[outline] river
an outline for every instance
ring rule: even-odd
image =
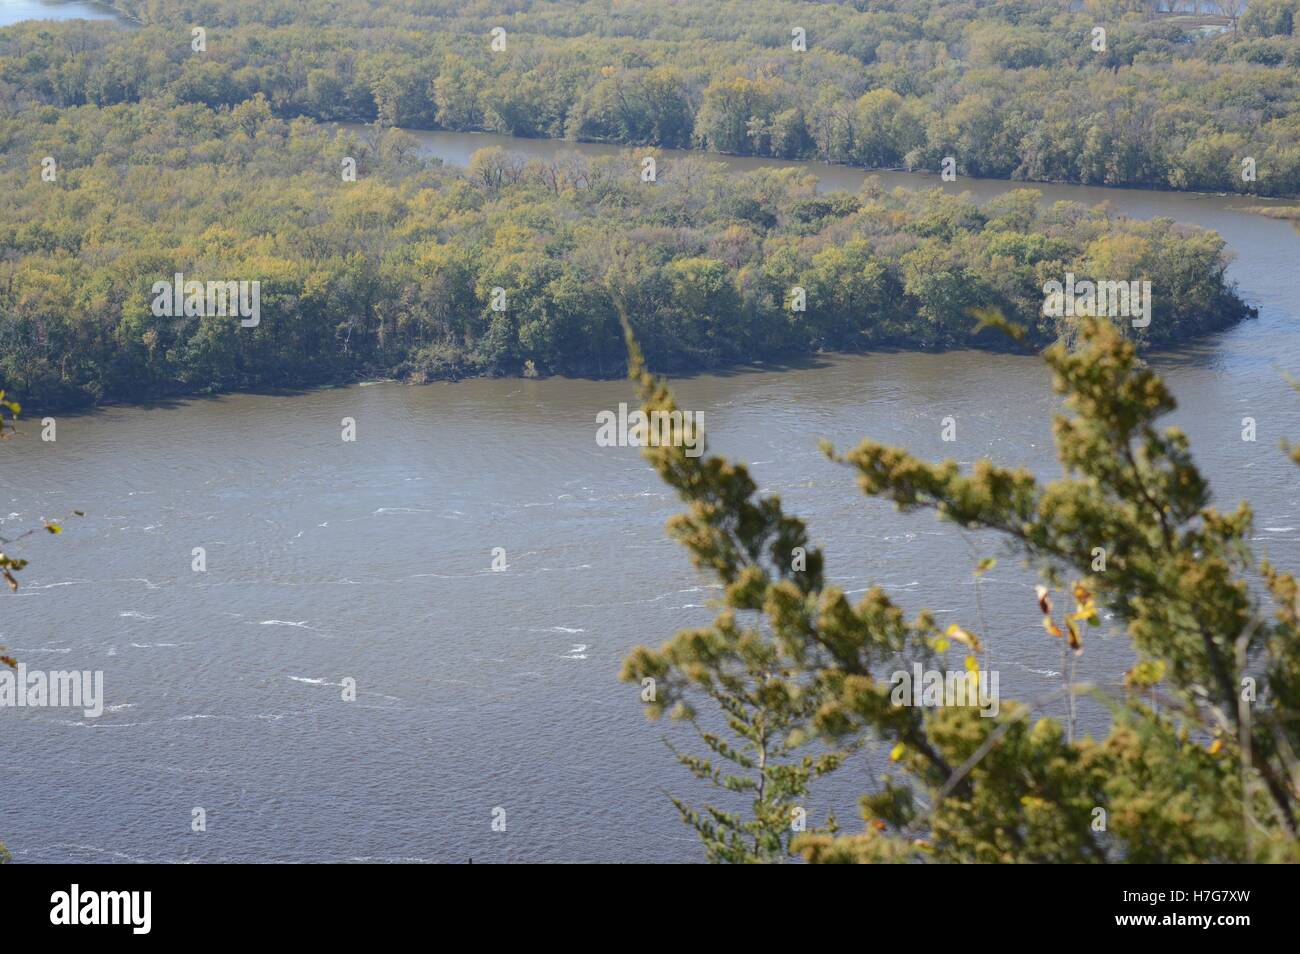
[[[468,380],[415,387],[386,382],[284,395],[233,395],[59,417],[56,442],[41,441],[39,420],[23,421],[0,470],[0,536],[82,509],[60,536],[38,535],[19,545],[30,563],[17,594],[4,594],[0,641],[31,668],[102,670],[106,711],[97,718],[59,708],[0,709],[0,836],[19,861],[684,861],[702,856],[664,793],[707,797],[662,745],[665,737],[690,747],[685,730],[644,720],[636,688],[615,679],[628,648],[709,621],[712,591],[662,529],[678,505],[633,449],[597,447],[595,415],[633,397],[626,381]],[[879,582],[910,610],[930,606],[941,619],[979,628],[971,570],[982,554],[1002,557],[984,585],[985,636],[1006,698],[1037,698],[1059,686],[1060,646],[1040,630],[1030,577],[992,542],[860,497],[851,474],[820,456],[820,437],[846,448],[865,435],[968,464],[983,456],[1055,475],[1047,372],[1034,356],[954,352],[823,357],[795,367],[744,369],[674,381],[682,406],[703,412],[714,450],[749,463],[761,486],[808,520],[836,581],[856,595]],[[1300,438],[1300,402],[1282,372],[1300,373],[1299,235],[1291,225],[1235,210],[1251,199],[1045,185],[1047,198],[1111,202],[1119,213],[1168,216],[1220,230],[1237,254],[1230,272],[1261,317],[1153,360],[1182,403],[1176,415],[1225,508],[1249,498],[1257,512],[1255,546],[1286,568],[1300,566],[1298,474],[1276,446],[1281,437]],[[1112,688],[1133,659],[1124,634],[1108,625],[1091,634],[1076,675]],[[832,804],[850,829],[876,753],[840,771],[810,806],[814,818]],[[423,149],[456,163],[499,137],[420,132]],[[857,187],[865,172],[803,162],[829,186]],[[954,185],[985,198],[1018,185],[965,180]],[[1080,731],[1104,732],[1104,713],[1083,705]],[[507,140],[512,149],[541,153],[573,144]],[[890,173],[887,185],[936,186],[935,178]],[[957,419],[957,443],[940,441],[941,420]],[[356,419],[357,441],[339,440],[342,418]],[[1258,441],[1240,439],[1244,416],[1256,418]],[[206,569],[194,570],[194,547],[205,550]],[[737,168],[780,162],[728,159]],[[191,830],[201,807],[207,831]],[[491,569],[498,546],[508,567]]]
[[[112,21],[130,26],[133,22],[107,4],[94,2],[90,0],[0,0],[0,27],[25,20],[60,20],[81,19],[103,21]]]

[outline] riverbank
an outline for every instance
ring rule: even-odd
[[[867,178],[878,177],[885,185],[899,185],[910,190],[936,188],[951,192],[972,191],[981,197],[1016,188],[1061,189],[1075,201],[1106,201],[1109,196],[1163,194],[1199,199],[1232,199],[1256,204],[1234,208],[1276,218],[1300,218],[1300,195],[1263,196],[1237,192],[1178,189],[1157,183],[1147,185],[1082,183],[1065,179],[1022,179],[959,175],[950,179],[927,169],[909,169],[901,166],[869,167],[841,161],[763,157],[695,148],[681,149],[609,141],[508,135],[485,130],[454,130],[395,126],[396,131],[415,137],[423,152],[459,167],[467,167],[475,150],[498,147],[532,158],[551,160],[569,151],[589,157],[618,156],[687,158],[693,156],[743,171],[765,168],[796,168],[817,176],[824,191],[856,191]],[[376,143],[386,130],[364,122],[338,121],[327,124]]]

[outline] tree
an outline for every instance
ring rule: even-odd
[[[1233,30],[1237,30],[1240,17],[1246,6],[1245,0],[1216,0],[1215,7],[1222,16],[1229,18],[1232,22]]]
[[[644,76],[641,85],[647,117],[651,128],[651,142],[666,148],[687,148],[690,143],[694,120],[685,75],[678,68],[665,66],[651,70]]]
[[[650,715],[674,710],[691,714],[701,694],[727,709],[741,685],[754,699],[775,700],[786,749],[816,736],[837,752],[888,750],[878,788],[860,799],[865,830],[845,836],[829,829],[793,838],[789,846],[809,861],[1186,862],[1294,861],[1300,858],[1296,754],[1300,747],[1300,607],[1296,578],[1251,556],[1251,509],[1218,512],[1181,431],[1155,424],[1175,407],[1173,396],[1109,320],[1085,321],[1077,349],[1056,344],[1044,355],[1068,412],[1057,417],[1054,432],[1064,476],[1044,485],[1031,474],[981,461],[966,475],[951,460],[936,465],[868,440],[847,454],[826,453],[855,471],[865,494],[889,499],[906,512],[928,509],[962,528],[994,531],[1039,571],[1043,586],[1026,608],[1069,653],[1085,650],[1085,631],[1109,611],[1124,628],[1137,655],[1120,698],[1068,681],[1059,694],[1067,709],[1086,691],[1110,705],[1113,723],[1105,739],[1076,739],[1052,717],[1032,718],[1047,701],[1002,703],[992,719],[970,705],[900,706],[881,669],[941,664],[954,646],[964,648],[978,684],[982,639],[957,623],[940,632],[926,611],[910,620],[877,588],[855,605],[825,579],[822,554],[809,543],[804,523],[784,512],[778,499],[760,496],[744,467],[668,445],[644,449],[645,457],[690,506],[668,526],[699,566],[724,585],[723,608],[710,628],[682,633],[658,649],[639,647],[625,661],[624,680],[655,679]],[[634,346],[630,365],[645,411],[674,409],[671,393],[644,370]],[[756,802],[748,822],[766,831],[767,807]],[[1253,581],[1272,597],[1274,613],[1262,614]],[[751,723],[740,719],[731,730],[752,745]],[[1057,610],[1052,593],[1067,592],[1074,612]],[[718,857],[715,832],[702,831],[710,857]],[[714,753],[730,751],[721,739],[709,745]],[[756,849],[738,860],[761,860]]]
[[[657,652],[640,647],[624,662],[623,679],[640,683],[649,716],[656,719],[665,712],[692,725],[714,758],[674,751],[679,761],[698,777],[727,792],[750,797],[750,817],[711,804],[701,811],[673,798],[683,820],[698,832],[710,861],[767,862],[787,857],[810,781],[837,768],[842,753],[796,754],[808,741],[807,726],[822,701],[817,685],[800,683],[789,657],[756,627],[743,627],[730,608],[710,628],[683,632]],[[802,524],[783,517],[774,501],[750,502],[757,488],[743,468],[712,457],[707,476],[675,448],[659,448],[653,458],[662,477],[693,502],[690,515],[673,518],[669,531],[689,545],[697,565],[714,570],[733,592],[751,591],[760,573],[753,564],[769,554],[776,574],[789,564],[778,557],[808,545]],[[677,411],[670,393],[647,373],[624,314],[632,378],[638,382],[646,410]],[[715,721],[722,721],[737,740],[729,741],[718,731],[702,724],[687,697],[690,690],[703,694],[718,706]],[[821,554],[813,550],[797,575],[791,570],[787,578],[811,585],[820,584]],[[726,498],[706,503],[704,480]],[[736,520],[729,533],[721,530],[716,521]],[[675,423],[673,443],[681,437]]]
[[[491,194],[495,194],[508,185],[517,182],[522,175],[527,162],[521,155],[508,152],[500,146],[491,146],[475,151],[471,157],[467,172],[468,179]]]
[[[231,110],[231,118],[235,127],[242,131],[247,136],[252,137],[256,135],[261,126],[273,119],[271,108],[264,94],[259,92],[253,97],[240,103]]]
[[[1293,35],[1297,13],[1300,9],[1300,3],[1295,0],[1251,0],[1241,21],[1241,27],[1244,33],[1260,36],[1289,36]]]
[[[433,94],[436,106],[436,121],[445,128],[460,130],[479,128],[483,120],[477,92],[485,86],[487,77],[459,56],[449,55],[433,85]]]
[[[766,80],[737,77],[727,80],[715,80],[704,92],[703,102],[695,122],[695,134],[704,148],[722,153],[743,154],[754,152],[753,121],[757,118],[763,125],[772,113],[772,84]]]

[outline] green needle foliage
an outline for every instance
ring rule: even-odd
[[[1063,476],[1050,483],[982,461],[966,474],[951,460],[936,465],[868,440],[846,454],[826,453],[853,469],[865,494],[892,500],[902,511],[930,510],[963,528],[996,531],[1036,569],[1044,582],[1037,609],[1048,635],[1081,652],[1086,629],[1103,607],[1125,626],[1137,657],[1121,698],[1069,683],[1066,696],[1088,692],[1111,707],[1111,728],[1104,739],[1077,738],[1033,705],[1002,700],[997,717],[985,718],[975,706],[896,706],[881,670],[934,664],[955,641],[978,653],[979,638],[956,626],[941,634],[927,612],[910,619],[878,588],[854,605],[824,578],[822,553],[810,545],[804,523],[785,513],[776,497],[761,497],[745,468],[713,456],[687,457],[682,446],[647,447],[643,454],[689,506],[668,525],[698,566],[723,584],[722,607],[712,627],[681,633],[658,649],[637,647],[625,662],[622,678],[655,687],[648,714],[667,712],[711,725],[719,713],[696,711],[702,698],[716,704],[737,742],[706,735],[710,756],[682,758],[698,776],[753,798],[749,813],[677,806],[700,834],[710,860],[770,862],[793,853],[813,862],[1192,862],[1297,861],[1300,631],[1296,578],[1251,556],[1249,506],[1224,514],[1209,505],[1210,487],[1194,465],[1184,433],[1155,423],[1176,406],[1169,391],[1109,320],[1088,320],[1073,349],[1059,343],[1044,354],[1066,408],[1053,427]],[[808,796],[812,782],[873,744],[889,751],[888,770],[861,802],[862,832],[792,831],[790,809]],[[629,335],[632,375],[646,411],[675,409],[671,392],[648,373]],[[1063,616],[1052,609],[1051,591],[1068,584],[1076,610]],[[1258,604],[1265,590],[1274,605],[1270,614]]]
[[[640,647],[626,662],[623,678],[653,687],[647,706],[650,717],[658,719],[672,699],[671,716],[691,722],[712,756],[701,757],[674,751],[696,777],[751,799],[749,815],[711,805],[701,811],[673,798],[684,820],[698,832],[710,860],[736,862],[771,861],[787,857],[802,801],[812,780],[837,768],[843,753],[798,754],[822,700],[818,683],[802,677],[803,666],[759,625],[742,625],[737,611],[760,609],[764,594],[780,585],[794,605],[822,586],[820,553],[809,553],[806,570],[796,574],[782,555],[808,545],[803,523],[783,515],[776,499],[755,500],[757,489],[744,468],[715,457],[696,461],[664,446],[652,458],[659,472],[691,505],[690,512],[671,521],[670,532],[688,547],[697,565],[714,573],[727,586],[727,606],[710,629],[684,631],[657,653]],[[671,393],[644,370],[641,352],[628,331],[632,373],[641,386],[646,409],[676,410]],[[696,691],[714,702],[733,740],[702,726],[688,697]]]

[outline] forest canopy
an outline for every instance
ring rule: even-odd
[[[591,159],[567,153],[545,162],[495,148],[479,151],[466,171],[421,158],[411,137],[397,129],[362,134],[277,118],[261,94],[233,107],[155,103],[39,108],[0,121],[5,166],[0,171],[0,379],[33,407],[253,387],[307,385],[385,374],[417,380],[475,374],[563,373],[605,376],[622,373],[626,358],[616,309],[625,307],[654,368],[683,371],[821,350],[1008,345],[1002,333],[979,329],[978,309],[998,309],[1024,327],[1032,346],[1072,337],[1077,318],[1044,316],[1044,283],[1072,275],[1152,283],[1150,324],[1123,321],[1127,334],[1146,347],[1222,327],[1250,314],[1225,279],[1225,243],[1216,234],[1161,218],[1142,222],[1073,203],[1044,204],[1033,190],[1016,190],[983,204],[941,191],[889,191],[870,178],[858,193],[817,193],[815,179],[791,168],[738,174],[702,157],[661,158],[654,183],[640,177],[642,153]],[[158,315],[153,287],[178,273],[193,281],[259,281],[261,320],[253,327],[220,315]],[[44,157],[59,157],[53,182],[38,175]],[[339,171],[349,157],[356,162],[355,182]]]
[[[1224,279],[1227,256],[1218,236],[1161,219],[1142,223],[1019,190],[984,205],[940,192],[887,192],[873,179],[857,193],[822,194],[797,170],[732,173],[701,158],[659,159],[657,182],[638,179],[636,162],[665,147],[939,171],[949,157],[960,175],[1300,195],[1300,47],[1292,0],[1258,0],[1229,29],[1120,0],[1068,2],[692,3],[501,0],[369,3],[358,0],[119,0],[132,24],[23,22],[0,30],[0,381],[37,407],[253,387],[310,385],[380,375],[419,380],[475,374],[621,374],[626,362],[615,310],[626,307],[652,368],[672,372],[828,350],[1007,345],[975,316],[994,308],[1024,327],[1030,346],[1072,338],[1075,315],[1043,315],[1045,284],[1068,279],[1151,283],[1151,322],[1123,323],[1140,348],[1223,328],[1251,313]],[[464,172],[440,168],[401,127],[468,130],[627,144],[636,156],[539,160],[487,149]],[[174,276],[218,287],[256,282],[265,319],[241,324],[221,315],[157,313],[154,288]],[[362,134],[337,131],[340,120],[369,124]]]
[[[1231,28],[1156,11],[1162,4],[1122,0],[956,3],[945,0],[803,3],[780,0],[724,0],[696,3],[501,0],[368,3],[360,0],[207,0],[120,0],[116,5],[143,25],[137,29],[106,29],[102,23],[27,23],[0,32],[0,104],[9,115],[37,104],[106,106],[144,101],[232,108],[262,93],[276,117],[371,122],[415,128],[466,130],[833,161],[875,168],[939,169],[945,156],[966,176],[1300,196],[1300,37],[1295,36],[1297,0],[1255,0]],[[203,53],[191,50],[191,28],[206,30]],[[492,30],[504,30],[501,49],[492,48]],[[1099,50],[1094,29],[1106,30]]]

